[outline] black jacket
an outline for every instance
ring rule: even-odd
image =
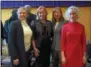
[[[19,66],[15,66],[17,67],[27,67],[28,61],[26,57],[26,54],[24,44],[24,37],[23,28],[22,28],[20,20],[16,20],[18,21],[14,21],[10,24],[9,33],[8,41],[9,55],[10,53],[12,64],[13,62],[13,60],[17,58],[21,61],[18,62],[20,62]],[[15,65],[12,66],[14,67]]]
[[[31,27],[32,27],[34,34],[34,38],[36,42],[36,45],[38,49],[40,47],[40,44],[43,38],[44,39],[45,37],[48,37],[52,43],[52,37],[53,37],[53,28],[52,28],[53,26],[52,26],[52,22],[48,20],[46,20],[46,24],[45,25],[46,25],[46,32],[44,32],[44,30],[43,30],[43,25],[40,20],[36,20],[31,23]],[[44,33],[43,32],[44,32]],[[46,33],[46,34],[45,33]],[[44,35],[45,34],[45,35]]]
[[[27,21],[29,25],[32,21],[36,20],[36,15],[35,15],[31,13],[29,13],[27,17]]]

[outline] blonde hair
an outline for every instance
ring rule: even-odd
[[[43,9],[46,13],[47,15],[47,11],[45,7],[44,6],[40,6],[37,8],[37,12],[38,14],[40,10]]]
[[[46,19],[47,17],[47,11],[45,7],[43,6],[39,6],[37,9],[37,14],[36,12],[37,16],[36,14],[37,20],[40,19],[39,13],[42,8],[44,10],[46,14]]]
[[[77,17],[79,17],[79,8],[75,6],[71,6],[66,10],[65,15],[66,19],[69,20],[70,16],[70,12],[72,12],[76,13]]]
[[[19,7],[17,11],[18,19],[20,18],[19,15],[22,10],[25,10],[27,14],[27,12],[26,9],[24,7],[20,7],[20,9]]]

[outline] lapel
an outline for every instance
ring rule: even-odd
[[[61,20],[58,24],[55,30],[56,21],[53,28],[54,32],[60,28],[61,29],[64,23],[65,22]]]
[[[19,29],[19,30],[22,34],[23,35],[24,35],[23,30],[23,29],[20,19],[18,23]]]
[[[24,42],[20,44],[21,48],[24,49],[25,52],[25,50],[24,39],[24,34],[22,25],[20,20],[19,19],[17,23],[18,27],[18,33],[19,39],[23,39],[20,41]]]

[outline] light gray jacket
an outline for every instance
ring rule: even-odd
[[[60,43],[61,39],[61,29],[63,25],[64,25],[66,21],[63,20],[59,22],[55,30],[56,21],[55,23],[54,21],[53,28],[53,34],[54,34],[52,46],[52,50],[55,50],[60,51],[60,45],[61,41]]]

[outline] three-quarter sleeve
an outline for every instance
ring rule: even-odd
[[[83,52],[86,52],[86,38],[85,29],[83,25],[82,32],[82,38],[81,36],[82,42],[82,46]]]
[[[36,36],[37,38],[36,34],[36,30],[35,25],[36,21],[32,21],[30,24],[33,32],[32,39],[35,40],[36,40]]]
[[[61,47],[61,51],[64,51],[65,49],[66,36],[66,31],[64,25],[60,33],[61,35],[60,39],[61,37],[61,42],[60,40],[61,44],[60,42]]]

